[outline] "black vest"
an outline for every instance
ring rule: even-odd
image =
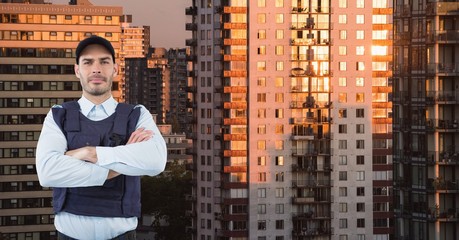
[[[53,188],[53,208],[55,213],[63,211],[78,215],[105,217],[140,217],[140,177],[136,176],[130,176],[120,175],[116,177],[106,181],[103,186],[89,187],[59,188]],[[100,121],[92,121],[80,113],[80,105],[76,102],[67,102],[62,104],[62,108],[52,108],[53,116],[54,120],[61,129],[66,137],[68,150],[77,149],[86,146],[112,146],[125,145],[131,134],[135,130],[140,114],[140,108],[136,108],[132,105],[121,103],[117,105],[115,113],[107,118]]]

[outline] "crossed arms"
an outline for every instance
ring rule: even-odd
[[[130,137],[126,145],[113,147],[85,147],[69,151],[67,151],[67,141],[63,133],[54,121],[51,110],[48,114],[45,120],[37,147],[36,160],[37,172],[41,186],[54,187],[70,187],[101,186],[106,180],[117,176],[121,174],[135,176],[148,175],[152,176],[161,173],[165,167],[167,156],[167,151],[165,142],[147,110],[142,107],[137,129]]]

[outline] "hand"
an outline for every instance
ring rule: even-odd
[[[97,158],[96,148],[95,147],[87,146],[89,147],[84,147],[72,150],[66,152],[65,155],[67,155],[80,160],[87,161],[92,163],[96,163],[98,159]]]
[[[120,175],[121,174],[112,170],[109,170],[108,177],[107,175],[107,180],[114,178]]]
[[[138,128],[132,133],[127,143],[125,144],[137,143],[149,140],[153,135],[153,131],[151,130],[145,130],[145,128]]]

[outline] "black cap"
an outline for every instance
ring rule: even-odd
[[[94,35],[91,36],[81,41],[78,45],[76,49],[76,62],[78,65],[80,56],[84,49],[89,45],[93,44],[97,44],[102,46],[106,48],[110,53],[112,56],[114,64],[115,62],[115,53],[114,49],[112,45],[109,41],[104,38]]]

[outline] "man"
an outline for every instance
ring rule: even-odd
[[[72,239],[135,239],[135,230],[140,212],[140,176],[145,175],[153,176],[162,172],[165,167],[167,155],[166,144],[150,114],[142,105],[135,106],[116,102],[111,93],[112,79],[117,75],[118,67],[115,61],[115,52],[110,42],[100,37],[92,36],[80,42],[76,50],[75,76],[79,79],[83,89],[82,96],[77,102],[69,102],[52,108],[46,117],[37,147],[36,162],[38,176],[41,186],[53,187],[53,206],[55,213],[55,226],[58,232],[58,238],[63,240]]]

